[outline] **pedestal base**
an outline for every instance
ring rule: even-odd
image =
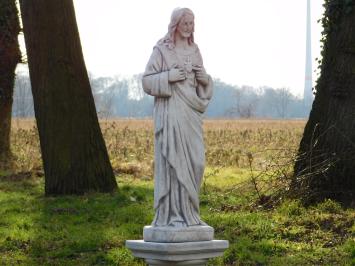
[[[213,240],[214,236],[214,231],[213,227],[209,226],[200,226],[178,227],[173,227],[167,226],[163,227],[153,226],[144,226],[143,233],[143,237],[144,241],[148,242],[169,243],[190,242],[209,241]]]
[[[153,265],[162,266],[204,266],[207,264],[208,260],[209,259],[198,260],[194,260],[178,262],[164,261],[160,260],[156,260],[146,259],[146,263],[150,266],[155,266]]]
[[[201,266],[206,265],[208,259],[224,255],[223,254],[224,250],[228,248],[229,244],[227,240],[217,240],[194,242],[172,243],[168,243],[146,242],[142,240],[126,240],[126,247],[130,249],[135,257],[144,258],[149,265],[184,266],[190,265]]]

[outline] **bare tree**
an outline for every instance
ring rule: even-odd
[[[325,5],[326,10],[322,22],[325,29],[323,55],[321,70],[321,74],[316,87],[316,93],[309,119],[307,123],[299,149],[299,155],[294,168],[295,174],[291,189],[302,194],[308,202],[320,201],[327,198],[335,199],[346,204],[354,204],[355,198],[355,93],[355,47],[355,1],[340,0],[332,1],[326,0]]]
[[[29,77],[24,75],[19,74],[16,76],[15,85],[14,95],[13,114],[14,116],[23,118],[28,117],[30,117],[34,115],[33,97],[32,97],[30,81]]]
[[[278,114],[281,118],[285,118],[287,115],[288,111],[288,107],[292,99],[292,95],[289,89],[287,88],[280,88],[275,90],[275,96],[276,98],[274,103],[275,105],[276,110]]]
[[[96,107],[98,116],[101,119],[107,119],[114,115],[114,108],[116,89],[115,82],[117,81],[111,77],[100,77],[96,79],[89,75],[90,82]]]
[[[244,86],[241,89],[237,89],[235,95],[236,93],[236,107],[235,107],[237,112],[241,118],[250,118],[255,116],[255,113],[257,108],[258,98],[257,98],[255,93],[253,90],[253,88]]]
[[[45,174],[45,194],[79,194],[89,191],[109,192],[115,190],[117,186],[98,121],[94,101],[82,52],[78,29],[72,0],[20,0],[24,29],[25,38],[36,117],[39,134]]]
[[[102,119],[107,119],[113,116],[115,99],[115,87],[111,87],[106,89],[101,93],[96,95],[98,104],[98,116]]]
[[[0,3],[0,168],[7,167],[11,156],[10,145],[11,116],[13,100],[13,92],[15,76],[15,71],[17,64],[21,62],[21,55],[17,38],[20,31],[20,28],[17,9],[15,0],[1,0]]]

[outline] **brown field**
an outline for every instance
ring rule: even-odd
[[[214,167],[228,167],[247,168],[263,169],[272,162],[279,164],[291,163],[297,150],[305,123],[305,120],[258,120],[205,120],[204,127],[207,166]],[[105,120],[100,122],[112,164],[117,173],[126,171],[135,173],[139,175],[151,176],[153,164],[153,122],[149,119],[117,119],[113,120]],[[20,171],[30,171],[34,169],[42,169],[42,167],[37,130],[33,119],[14,119],[12,125],[12,149],[17,161],[16,165]]]
[[[262,119],[237,119],[233,120],[217,119],[210,119],[208,120],[204,120],[204,126],[206,130],[224,130],[222,129],[241,130],[254,129],[261,128],[277,130],[278,129],[303,129],[307,120],[284,120]],[[123,128],[128,127],[131,129],[138,129],[143,128],[148,129],[152,129],[153,123],[152,119],[110,119],[106,120],[101,120],[100,123],[103,128],[110,126],[115,123],[117,128]],[[35,125],[35,119],[13,119],[12,124],[12,129],[32,129]]]

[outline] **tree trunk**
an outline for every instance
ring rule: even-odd
[[[315,100],[300,145],[298,159],[295,164],[295,173],[291,189],[295,192],[302,193],[306,202],[311,203],[321,201],[327,198],[335,199],[345,204],[353,204],[355,194],[355,26],[355,11],[354,0],[349,1],[341,0],[332,1],[326,0],[326,9],[323,25],[327,34],[324,40],[323,56],[320,77],[317,84]]]
[[[45,189],[46,195],[61,194],[80,194],[91,191],[109,192],[115,190],[117,186],[99,125],[93,98],[85,65],[72,0],[20,0],[28,59],[35,112],[39,134],[45,174]]]
[[[11,114],[13,99],[13,92],[15,76],[15,70],[17,65],[21,60],[21,55],[18,42],[18,35],[20,30],[17,7],[16,6],[15,0],[1,0],[0,5],[0,168],[7,168],[11,156],[10,147]]]

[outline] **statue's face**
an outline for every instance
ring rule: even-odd
[[[176,33],[180,35],[181,37],[185,38],[189,38],[193,32],[194,28],[194,18],[192,15],[188,14],[186,14],[181,20],[178,25],[177,28]]]

